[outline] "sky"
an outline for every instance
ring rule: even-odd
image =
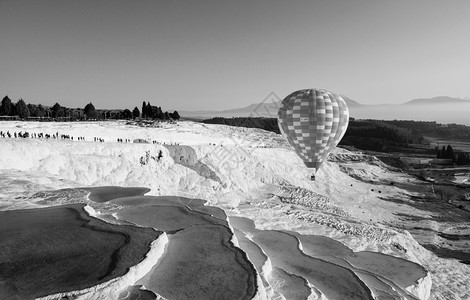
[[[7,95],[15,102],[21,97],[28,103],[51,105],[57,102],[66,107],[83,107],[91,101],[97,108],[133,108],[147,101],[166,110],[219,110],[242,107],[261,102],[272,92],[282,99],[295,90],[307,88],[321,88],[345,95],[363,104],[403,103],[412,99],[440,96],[470,97],[470,0],[439,1],[431,0],[362,0],[300,1],[264,0],[210,1],[152,0],[139,1],[117,0],[40,0],[0,0],[0,96]]]

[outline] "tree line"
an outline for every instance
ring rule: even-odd
[[[470,164],[470,154],[465,152],[454,152],[454,151],[451,145],[447,145],[447,147],[443,146],[441,149],[437,149],[437,158],[440,159],[451,159],[455,164],[460,165],[466,165]]]
[[[424,138],[421,134],[413,132],[412,129],[400,127],[385,121],[373,120],[355,120],[351,118],[348,128],[342,140],[343,144],[349,144],[354,145],[358,143],[357,139],[358,137],[367,138],[366,144],[369,144],[371,139],[381,142],[376,146],[386,145],[403,146],[407,146],[411,144],[424,144]],[[368,145],[361,145],[359,148],[363,149],[363,147]],[[367,150],[380,150],[378,149],[364,149]]]
[[[70,108],[62,106],[57,103],[50,107],[42,105],[26,104],[24,100],[20,99],[15,103],[6,95],[0,103],[0,117],[15,118],[24,120],[33,119],[78,120],[92,120],[115,119],[134,119],[138,118],[162,120],[179,120],[180,116],[176,110],[172,113],[162,111],[161,107],[151,106],[149,102],[143,103],[142,112],[136,106],[132,111],[128,109],[96,109],[94,105],[90,102],[83,108]]]
[[[145,101],[143,101],[142,106],[142,118],[156,119],[165,120],[173,119],[174,120],[179,120],[180,117],[178,112],[174,111],[173,113],[169,113],[168,111],[163,112],[161,108],[162,107],[155,106],[151,106],[150,102],[145,103]],[[137,107],[135,107],[133,111],[133,115],[136,115],[141,112],[139,112]]]
[[[461,139],[470,139],[470,127],[453,123],[454,124],[441,124],[434,121],[421,121],[399,120],[394,120],[390,121],[381,121],[401,128],[405,128],[411,130],[413,134],[418,134],[426,136],[446,138],[450,137]]]

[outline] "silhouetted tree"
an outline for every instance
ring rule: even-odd
[[[56,103],[52,106],[51,111],[53,119],[54,118],[63,117],[65,116],[65,112],[64,108],[58,103]]]
[[[29,111],[31,117],[37,117],[38,111],[38,107],[36,105],[32,104],[27,104],[27,107]]]
[[[139,117],[140,116],[140,112],[138,108],[136,107],[135,107],[132,112],[132,115],[134,119]]]
[[[28,108],[26,104],[23,99],[21,99],[17,102],[16,107],[16,113],[21,119],[25,119],[29,117],[30,113]]]
[[[10,116],[16,116],[17,114],[16,108],[16,104],[12,102],[11,105],[11,109]]]
[[[170,117],[175,120],[179,120],[180,118],[179,113],[176,111],[174,111],[171,115],[170,113]]]
[[[157,110],[156,114],[156,118],[160,119],[164,119],[164,115],[162,110],[161,107],[157,107],[156,112]]]
[[[0,107],[0,115],[9,116],[11,115],[12,111],[12,103],[8,96],[5,96],[2,100]]]
[[[132,112],[128,109],[125,109],[122,113],[123,120],[124,119],[131,119],[133,115],[132,116]]]
[[[147,102],[146,110],[147,116],[148,118],[152,118],[153,119],[155,117],[153,113],[152,107],[150,103],[151,102]]]
[[[445,157],[448,159],[452,159],[453,161],[455,160],[453,148],[452,149],[451,145],[448,145],[445,153]]]
[[[446,148],[444,145],[441,150],[441,158],[444,158],[442,159],[446,158]]]
[[[147,106],[145,101],[143,101],[142,106],[142,118],[147,118],[148,116],[147,110]]]
[[[85,114],[87,118],[94,119],[96,119],[98,115],[98,114],[93,104],[91,102],[87,104],[84,109],[84,114]]]
[[[45,117],[46,115],[46,111],[42,105],[40,103],[37,108],[37,117]]]

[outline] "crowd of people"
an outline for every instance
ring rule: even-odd
[[[10,131],[0,131],[0,137],[5,138],[36,138],[55,139],[59,139],[59,134],[57,133],[53,134],[35,133],[36,132],[31,133],[24,131],[10,133]],[[60,139],[70,139],[74,139],[68,135],[62,135],[61,134]]]
[[[74,141],[74,137],[70,135],[66,134],[60,134],[60,136],[58,132],[52,134],[39,132],[41,133],[22,131],[16,132],[4,131],[0,131],[0,137],[3,138],[24,138],[47,139],[53,139],[70,140]],[[86,141],[85,137],[81,136],[77,136],[79,137],[75,137],[75,140],[80,141]],[[102,138],[94,137],[94,141],[104,142],[105,140]]]
[[[64,134],[60,134],[57,132],[52,134],[46,133],[40,133],[23,131],[17,132],[4,131],[0,131],[0,138],[24,138],[51,139],[70,140],[74,140],[74,136]],[[139,139],[133,141],[127,138],[123,139],[124,138],[116,138],[117,143],[149,143],[145,140]],[[172,143],[160,142],[152,139],[152,144],[167,145],[179,145],[179,143]],[[105,142],[105,139],[100,137],[93,137],[93,142]],[[75,138],[76,141],[86,141],[85,137],[81,136]]]

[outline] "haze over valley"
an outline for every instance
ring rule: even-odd
[[[366,105],[342,95],[348,105],[351,117],[359,119],[400,120],[434,121],[445,124],[453,123],[466,125],[470,125],[470,100],[443,96],[423,99],[415,99],[399,104],[380,104]],[[216,117],[277,117],[277,109],[279,108],[281,99],[275,94],[271,94],[262,102],[253,104],[246,107],[219,111],[181,111],[182,115],[187,118],[204,119]]]

